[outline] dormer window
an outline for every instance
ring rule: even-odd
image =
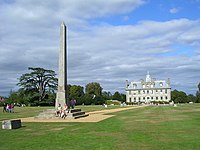
[[[163,85],[163,83],[161,82],[159,84],[161,88]]]
[[[137,84],[133,84],[133,87],[134,89],[137,88]]]

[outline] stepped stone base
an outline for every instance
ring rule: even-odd
[[[81,109],[70,109],[68,113],[66,113],[66,116],[63,118],[67,119],[77,119],[79,118],[88,116],[89,114],[84,113],[86,112],[81,111]],[[53,109],[49,109],[45,111],[40,113],[39,115],[34,118],[37,119],[64,119],[60,117],[57,117],[55,114],[55,110]]]

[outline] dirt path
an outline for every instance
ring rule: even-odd
[[[110,113],[126,110],[138,108],[145,107],[147,106],[133,106],[135,107],[129,106],[131,107],[126,107],[122,108],[112,109],[99,111],[87,112],[89,115],[89,116],[77,119],[63,119],[59,118],[55,119],[44,119],[46,120],[38,119],[33,118],[35,117],[24,118],[20,118],[22,122],[98,122],[111,117],[115,115],[108,115],[106,114]]]

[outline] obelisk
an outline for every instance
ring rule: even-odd
[[[62,22],[60,28],[60,42],[59,59],[59,64],[58,81],[58,88],[57,92],[56,99],[55,107],[57,108],[58,105],[61,104],[62,108],[67,101],[67,40],[66,42],[67,34],[67,30],[65,25],[64,22]]]

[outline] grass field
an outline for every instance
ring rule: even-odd
[[[156,150],[168,149],[173,150],[200,150],[200,104],[186,104],[184,105],[178,105],[178,107],[166,106],[152,106],[124,111],[113,113],[115,116],[97,123],[22,123],[23,127],[15,130],[4,130],[0,129],[0,150],[27,150],[31,149],[44,150],[63,150],[61,149],[70,150],[132,150],[136,149],[141,150],[149,149]],[[0,113],[0,120],[11,118],[15,118],[16,116],[25,117],[34,115],[45,109],[39,107],[37,108],[23,108],[23,111],[16,109],[16,113],[10,114]],[[84,109],[90,111],[105,109],[99,106],[94,107],[93,106]]]

